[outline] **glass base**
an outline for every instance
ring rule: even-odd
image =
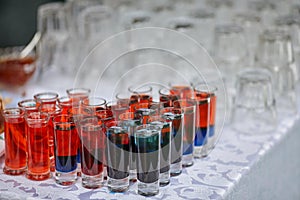
[[[159,186],[163,187],[164,186],[168,185],[170,182],[170,171],[166,171],[168,172],[160,173],[159,178]]]
[[[55,172],[55,164],[54,157],[50,157],[50,170],[51,172]]]
[[[81,163],[77,163],[77,176],[80,177],[81,177],[82,174],[81,169]]]
[[[27,171],[26,175],[26,179],[27,177],[28,179],[38,181],[45,180],[50,178],[50,171],[46,173],[42,174],[37,174],[31,173]]]
[[[183,155],[182,158],[182,166],[184,167],[188,167],[192,166],[194,162],[193,159],[193,154],[189,154],[187,155]]]
[[[197,158],[202,158],[207,156],[208,155],[207,151],[208,153],[207,148],[207,144],[203,146],[195,146],[194,151],[194,157]]]
[[[26,171],[26,167],[18,169],[11,169],[5,166],[3,169],[3,172],[8,175],[21,175],[25,173]]]
[[[173,176],[177,176],[181,174],[182,172],[182,162],[180,161],[181,162],[173,163],[171,164],[170,175]]]
[[[94,189],[99,188],[103,186],[103,173],[102,173],[98,175],[92,176],[86,175],[82,173],[81,175],[82,177],[82,186],[89,189]]]
[[[139,181],[138,184],[138,194],[145,196],[153,196],[158,194],[159,192],[159,181],[156,181],[152,183],[144,183]]]
[[[130,170],[130,173],[129,178],[131,182],[136,182],[137,180],[137,171],[135,170]]]
[[[108,180],[107,184],[108,188],[111,192],[124,192],[128,190],[129,186],[129,177],[127,177],[123,179],[116,179],[109,177],[108,176]]]
[[[64,186],[72,185],[77,179],[77,170],[73,170],[75,171],[65,173],[63,172],[55,171],[55,179],[56,183]]]

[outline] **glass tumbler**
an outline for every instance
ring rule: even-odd
[[[105,141],[105,135],[102,129],[102,124],[100,120],[96,117],[84,117],[80,122],[81,155],[81,159],[82,185],[83,187],[92,189],[101,187],[103,184],[103,169],[104,165]]]
[[[157,115],[155,116],[151,116],[149,120],[151,125],[156,126],[158,126],[161,130],[161,135],[160,133],[161,140],[160,147],[161,145],[160,158],[160,170],[159,185],[161,186],[165,186],[169,184],[170,182],[170,175],[171,155],[171,135],[172,123],[166,116],[162,115],[162,116]]]
[[[194,87],[195,97],[197,102],[196,129],[195,144],[195,148],[194,155],[198,157],[202,157],[207,156],[210,151],[214,148],[218,136],[215,132],[215,128],[217,99],[217,87],[212,85],[200,84]],[[200,150],[200,154],[196,153],[195,154],[197,146],[201,146],[206,145]]]
[[[55,111],[56,107],[56,103],[58,96],[58,94],[57,93],[49,92],[42,92],[44,93],[39,93],[34,95],[34,99],[36,100],[36,105],[42,113],[43,112],[50,112]]]
[[[181,174],[182,172],[182,164],[183,134],[183,114],[181,109],[179,109],[172,107],[168,107],[161,110],[161,115],[166,119],[172,123],[171,136],[171,161],[170,172],[171,176],[177,176]]]
[[[247,134],[260,134],[270,132],[276,129],[277,123],[277,119],[276,108],[271,79],[272,75],[267,70],[258,68],[256,69],[247,69],[241,72],[238,76],[236,86],[237,93],[233,109],[233,127],[239,132]]]
[[[106,124],[107,129],[106,133],[107,141],[107,171],[108,179],[107,183],[108,185],[108,189],[113,192],[122,192],[126,191],[129,187],[129,179],[130,149],[130,141],[129,126],[121,121],[113,121],[113,122]]]
[[[272,74],[272,81],[278,114],[279,113],[278,117],[282,118],[289,116],[293,116],[297,114],[296,97],[296,78],[295,73],[290,64],[291,57],[293,57],[293,50],[290,35],[286,31],[275,28],[271,28],[264,31],[260,37],[260,45],[257,52],[257,65],[269,70]]]
[[[26,175],[27,178],[33,180],[44,180],[50,178],[50,162],[49,155],[50,151],[49,140],[49,119],[50,117],[48,113],[38,112],[33,112],[25,115],[27,128],[28,162],[27,160],[28,167]]]
[[[150,125],[140,125],[134,134],[134,145],[137,151],[137,168],[138,190],[138,194],[145,196],[151,196],[155,195],[159,193],[159,188],[160,154],[160,128],[156,126]]]
[[[176,108],[181,109],[184,116],[182,125],[180,126],[183,126],[183,144],[182,155],[183,153],[182,159],[182,163],[183,167],[187,167],[192,166],[194,162],[193,159],[194,158],[193,154],[194,150],[195,130],[195,123],[196,105],[196,101],[192,99],[181,99],[179,100],[178,100],[173,103],[175,109]]]
[[[17,175],[22,174],[26,171],[27,163],[27,142],[25,132],[25,127],[24,110],[21,108],[8,108],[1,111],[4,118],[4,125],[5,147],[5,164],[3,170],[4,173],[10,175]]]
[[[137,160],[136,162],[137,151],[136,147],[134,144],[134,134],[136,130],[136,127],[142,125],[142,123],[141,119],[135,118],[135,116],[133,112],[128,112],[124,113],[119,116],[119,120],[123,122],[126,127],[128,127],[130,136],[130,167],[129,165],[130,173],[130,181],[135,182],[137,179]]]
[[[53,118],[54,130],[54,146],[55,168],[55,180],[57,184],[64,185],[71,185],[76,181],[77,177],[77,161],[76,157],[77,157],[79,138],[74,121],[72,116],[66,115],[59,115]]]

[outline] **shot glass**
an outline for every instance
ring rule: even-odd
[[[128,89],[128,90],[131,94],[130,100],[131,98],[132,102],[134,100],[140,103],[148,103],[152,102],[153,99],[152,94],[152,87],[148,85],[146,85],[138,87],[134,86],[130,86]]]
[[[183,114],[181,110],[173,107],[168,107],[161,110],[161,115],[165,118],[172,123],[171,136],[171,162],[170,175],[173,176],[177,176],[181,174],[182,172],[182,160],[183,132],[183,124],[182,126],[183,120]]]
[[[45,71],[55,67],[58,67],[61,71],[65,70],[65,65],[68,65],[67,61],[68,59],[67,54],[68,50],[66,47],[69,32],[69,26],[65,10],[65,4],[61,2],[54,2],[50,3],[44,4],[38,7],[37,18],[37,29],[42,35],[37,47],[39,58],[40,67],[39,68],[39,80],[41,76]]]
[[[50,178],[50,164],[49,153],[50,149],[49,144],[49,119],[50,117],[48,113],[38,112],[33,112],[25,115],[27,127],[27,137],[28,155],[28,159],[27,163],[28,167],[26,175],[27,178],[33,180],[44,180]]]
[[[258,68],[259,69],[247,69],[241,72],[238,76],[236,86],[237,93],[234,105],[233,112],[233,127],[239,132],[247,134],[258,134],[267,133],[272,131],[276,129],[277,123],[277,118],[275,102],[272,86],[271,78],[271,74],[267,70]]]
[[[53,121],[54,117],[58,116],[58,115],[62,114],[62,110],[61,107],[57,106],[56,105],[56,109],[47,113],[50,115],[49,124],[49,151],[50,167],[50,171],[53,172],[55,171],[55,167],[54,152],[54,126]]]
[[[22,174],[26,171],[27,163],[27,143],[25,131],[25,122],[24,115],[25,111],[21,108],[8,108],[2,110],[2,115],[4,118],[4,125],[5,147],[5,164],[3,170],[4,173],[10,175],[18,175]]]
[[[171,83],[169,84],[170,88],[170,92],[172,95],[177,97],[177,99],[181,99],[192,98],[193,96],[193,90],[191,86],[186,84],[187,83]]]
[[[176,108],[182,109],[182,113],[184,114],[184,118],[183,123],[180,125],[183,126],[183,148],[182,155],[183,153],[182,159],[182,163],[183,167],[187,167],[192,166],[194,162],[193,159],[194,158],[193,154],[194,150],[195,130],[195,121],[196,105],[196,101],[192,99],[180,99],[182,100],[178,100],[173,103],[175,109]]]
[[[211,85],[201,84],[195,86],[194,90],[195,94],[195,98],[197,102],[196,115],[196,123],[195,140],[195,144],[194,157],[203,157],[207,156],[210,151],[214,148],[217,137],[215,133],[215,121],[216,115],[217,93],[217,88]]]
[[[57,103],[58,101],[58,105],[61,107],[62,111],[62,114],[68,114],[68,110],[73,106],[72,99],[70,97],[64,96],[66,97],[62,97],[58,98]]]
[[[173,102],[179,99],[179,97],[175,94],[171,90],[166,88],[163,88],[159,90],[159,100],[162,104],[163,102],[164,107],[171,107],[173,106]]]
[[[141,120],[143,124],[148,124],[148,123],[150,116],[155,115],[158,113],[159,109],[160,108],[152,107],[151,108],[151,104],[147,103],[139,103],[135,105],[134,110],[134,114],[136,119],[140,119]]]
[[[171,121],[165,116],[155,115],[157,116],[151,116],[149,120],[151,125],[160,127],[160,135],[161,139],[160,148],[161,148],[160,155],[160,168],[159,185],[161,186],[165,186],[169,184],[170,182],[170,175],[171,155],[171,127],[172,129]]]
[[[58,96],[58,94],[56,93],[50,92],[47,92],[43,93],[39,93],[34,95],[34,99],[36,100],[36,104],[40,111],[43,112],[50,112],[55,110],[56,108],[56,103]]]
[[[25,111],[27,114],[31,112],[38,112],[38,108],[37,105],[36,100],[32,99],[26,99],[18,102],[18,106],[25,109]]]
[[[66,90],[68,97],[71,98],[73,106],[78,106],[81,100],[85,99],[86,98],[90,95],[91,91],[90,89],[86,88],[71,88]]]
[[[137,168],[138,190],[138,194],[145,196],[153,196],[159,193],[159,188],[160,154],[160,128],[156,126],[150,125],[143,125],[139,126],[134,134],[134,144],[137,151]]]
[[[81,105],[82,109],[88,109],[93,113],[91,114],[95,114],[98,110],[105,110],[106,108],[106,100],[104,98],[98,97],[93,97],[91,96],[81,100],[80,107]]]
[[[83,187],[92,189],[102,187],[103,183],[103,176],[104,176],[103,172],[104,164],[105,142],[105,135],[103,131],[101,121],[96,117],[84,117],[80,122],[80,128],[81,150],[81,167],[82,185]]]
[[[129,112],[129,100],[127,99],[128,100],[118,101],[113,101],[107,102],[107,110],[110,110],[112,112],[114,119],[118,120],[120,115],[123,113]]]
[[[76,128],[74,121],[72,117],[68,115],[59,115],[54,117],[53,121],[54,125],[54,145],[55,149],[54,153],[55,161],[55,180],[57,184],[64,185],[70,185],[74,183],[77,179],[77,161],[76,157],[77,157],[79,137]]]
[[[129,128],[126,124],[121,121],[113,121],[113,122],[106,124],[107,130],[106,134],[107,140],[107,170],[108,180],[107,184],[110,191],[115,192],[122,192],[126,191],[129,187],[129,176],[130,170],[129,172],[130,154],[130,139]]]
[[[290,64],[291,58],[293,55],[293,50],[290,35],[286,31],[275,28],[265,30],[260,37],[260,45],[257,52],[257,64],[262,67],[271,71],[272,75],[272,81],[276,103],[277,111],[281,114],[277,116],[281,118],[289,116],[293,116],[297,114],[296,103],[296,94],[295,90],[296,84],[296,77],[295,72]]]
[[[119,116],[119,120],[123,122],[124,124],[124,126],[128,127],[128,129],[130,136],[130,156],[129,160],[130,160],[129,166],[130,172],[130,181],[135,182],[137,179],[137,163],[136,159],[137,150],[135,145],[134,144],[134,134],[136,130],[136,127],[141,125],[142,123],[141,119],[139,119],[135,118],[135,116],[133,112],[127,112],[125,113],[124,113]]]

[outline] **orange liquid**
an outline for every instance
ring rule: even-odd
[[[42,126],[39,124],[33,124],[29,126],[28,127],[28,158],[28,174],[45,174],[50,172],[49,148],[49,141],[48,126]]]
[[[6,120],[4,124],[5,128],[5,166],[10,169],[15,170],[21,169],[26,167],[27,153],[26,137],[25,130],[25,122],[23,118],[11,118]]]

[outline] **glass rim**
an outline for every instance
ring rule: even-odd
[[[106,106],[106,100],[104,98],[100,97],[88,96],[90,97],[87,97],[81,100],[81,101],[80,105],[88,107],[101,106]],[[98,103],[97,101],[95,102],[94,100],[98,100]],[[92,103],[93,101],[95,103]],[[91,101],[92,99],[92,102]],[[87,101],[89,102],[86,102]]]
[[[25,114],[25,109],[21,107],[13,107],[9,108],[4,108],[1,112],[1,114],[5,117],[11,117],[24,116]]]
[[[19,101],[18,104],[19,107],[27,109],[30,108],[36,108],[36,103],[37,103],[35,99],[26,99]],[[24,102],[24,104],[28,103],[32,103],[33,104],[27,105],[23,105]]]
[[[53,123],[56,124],[75,124],[74,119],[74,117],[67,114],[60,114],[53,117]],[[68,119],[67,121],[63,121],[61,120],[64,116],[64,119]]]
[[[35,122],[49,121],[50,119],[50,114],[46,112],[42,112],[38,111],[39,112],[35,112],[25,113],[25,120],[28,122],[33,122],[37,121]],[[37,116],[37,115],[41,117],[42,116],[44,117],[42,118],[29,118],[34,115]]]
[[[143,85],[143,86],[135,88],[135,86],[130,86],[128,87],[128,91],[134,94],[140,94],[151,93],[153,89],[152,86],[148,85]],[[141,89],[145,87],[146,87],[145,89]]]
[[[41,92],[43,93],[38,93],[34,95],[34,99],[36,99],[36,101],[49,102],[56,100],[54,101],[56,101],[59,95],[57,93],[51,92]],[[48,98],[41,98],[41,96],[48,96]]]
[[[72,96],[72,95],[77,96],[88,94],[88,96],[91,92],[91,89],[85,88],[70,88],[66,90],[67,94]]]

